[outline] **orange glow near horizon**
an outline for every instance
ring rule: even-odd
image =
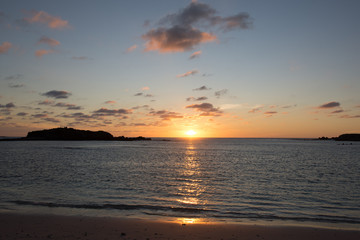
[[[243,120],[238,120],[234,121],[232,118],[222,117],[214,118],[210,120],[205,117],[199,118],[174,119],[163,121],[168,125],[151,126],[151,124],[142,126],[124,125],[126,126],[114,126],[110,125],[101,127],[85,125],[81,124],[69,126],[66,124],[48,122],[34,123],[21,120],[16,128],[5,125],[0,127],[0,135],[12,137],[25,137],[29,131],[34,131],[66,126],[82,130],[99,131],[99,130],[108,132],[115,136],[137,137],[139,136],[155,138],[155,137],[184,138],[192,139],[201,138],[316,138],[324,136],[331,137],[336,137],[345,133],[358,133],[358,118],[347,119],[347,124],[342,124],[343,119],[336,118],[326,121],[324,116],[318,116],[319,120],[309,119],[307,115],[302,115],[294,112],[293,115],[284,115],[274,116],[270,118],[260,116],[247,121]],[[0,120],[5,119],[0,116]]]

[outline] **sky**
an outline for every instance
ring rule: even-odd
[[[0,9],[0,136],[26,136],[26,132],[59,127],[69,127],[86,130],[105,130],[116,136],[175,137],[184,137],[188,131],[198,137],[282,137],[309,138],[325,136],[334,137],[344,133],[360,133],[360,55],[360,0],[304,0],[300,1],[284,0],[205,0],[201,1],[179,0],[175,1],[161,0],[52,1],[3,0]]]

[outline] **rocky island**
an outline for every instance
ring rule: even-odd
[[[26,137],[17,139],[11,139],[14,140],[50,140],[73,141],[95,140],[118,141],[132,141],[147,140],[151,140],[151,138],[145,138],[141,136],[133,138],[121,136],[119,137],[115,137],[111,134],[107,132],[103,131],[99,131],[79,130],[78,129],[63,127],[65,128],[58,128],[36,131],[32,131],[28,133]]]

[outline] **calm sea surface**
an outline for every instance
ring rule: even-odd
[[[85,214],[101,216],[124,216],[161,219],[182,219],[186,221],[196,221],[200,219],[207,221],[247,222],[260,221],[323,225],[360,228],[360,142],[344,143],[331,141],[272,139],[173,139],[169,141],[116,142],[96,141],[48,141],[0,142],[0,211]]]

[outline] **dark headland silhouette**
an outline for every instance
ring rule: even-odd
[[[11,140],[67,140],[71,141],[86,140],[95,140],[118,141],[132,141],[147,140],[151,140],[151,138],[146,138],[141,136],[133,138],[129,137],[119,136],[121,137],[115,137],[111,134],[107,132],[103,131],[99,131],[79,130],[78,129],[63,127],[65,128],[58,128],[36,131],[32,131],[28,133],[26,137]]]
[[[343,134],[337,137],[330,138],[326,137],[320,137],[317,139],[322,140],[327,140],[344,141],[360,141],[360,134],[355,134],[355,133],[353,134]]]

